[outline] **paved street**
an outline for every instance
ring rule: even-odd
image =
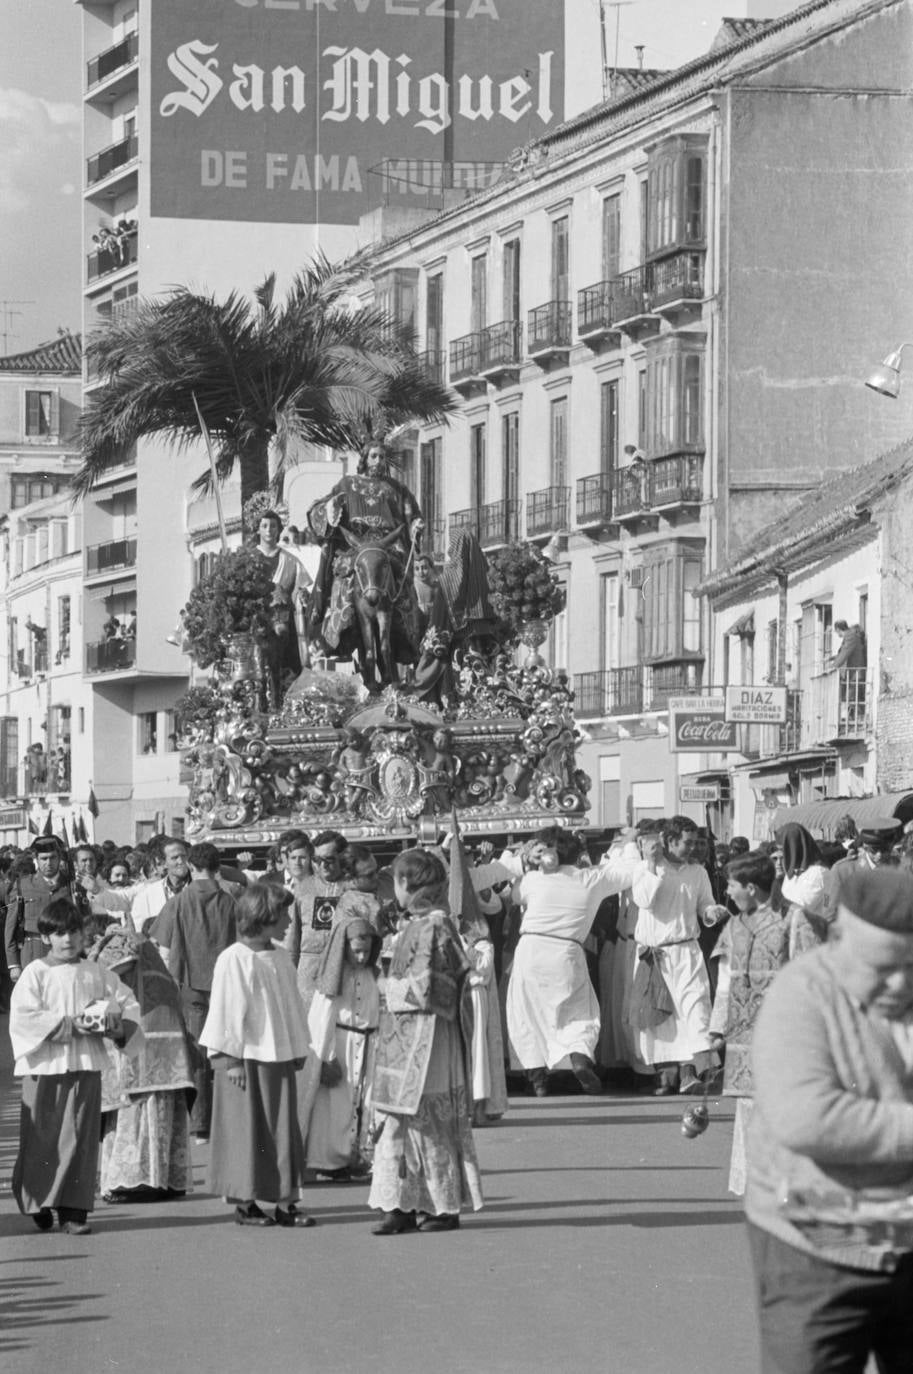
[[[706,1136],[690,1142],[680,1134],[681,1102],[637,1097],[514,1099],[507,1119],[478,1135],[487,1205],[456,1234],[374,1239],[363,1186],[314,1186],[305,1200],[320,1223],[314,1231],[260,1231],[235,1227],[224,1204],[204,1193],[205,1150],[195,1150],[199,1193],[172,1206],[99,1208],[92,1237],[41,1236],[19,1216],[8,1191],[17,1129],[18,1090],[11,1082],[4,1020],[0,1194],[0,1357],[6,1374],[176,1370],[192,1374],[223,1374],[267,1367],[276,1374],[346,1374],[366,1368],[447,1374],[505,1374],[533,1370],[642,1374],[749,1374],[756,1364],[748,1265],[740,1212],[724,1192],[732,1114],[717,1108]]]

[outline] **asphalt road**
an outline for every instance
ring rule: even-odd
[[[374,1238],[363,1185],[315,1185],[304,1200],[320,1224],[312,1230],[238,1228],[222,1201],[205,1193],[205,1148],[194,1148],[198,1191],[180,1203],[145,1207],[98,1207],[91,1237],[39,1234],[17,1211],[8,1187],[16,1146],[18,1090],[11,1081],[5,1019],[0,1025],[0,1362],[5,1374],[106,1374],[110,1371],[228,1374],[266,1369],[275,1374],[340,1374],[391,1369],[406,1374],[508,1374],[539,1370],[560,1374],[752,1374],[757,1365],[747,1249],[739,1207],[725,1193],[732,1113],[716,1106],[708,1133],[690,1142],[679,1133],[683,1101],[629,1096],[516,1098],[502,1123],[477,1133],[487,1204],[456,1233]]]

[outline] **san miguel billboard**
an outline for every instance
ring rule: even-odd
[[[412,203],[445,184],[478,189],[490,183],[513,151],[562,121],[564,109],[564,2],[558,0],[157,0],[151,7],[151,118],[152,214],[161,217],[312,223],[355,223],[368,209],[391,200]]]

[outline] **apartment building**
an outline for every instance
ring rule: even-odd
[[[897,166],[898,93],[910,86],[913,14],[907,0],[817,0],[780,19],[727,21],[708,55],[673,73],[619,72],[612,99],[522,150],[497,186],[458,209],[386,240],[380,216],[369,291],[417,329],[429,363],[463,398],[459,413],[448,427],[417,430],[405,461],[441,553],[453,528],[469,524],[489,550],[519,536],[548,548],[568,589],[567,610],[551,632],[550,658],[572,674],[584,740],[579,758],[593,779],[593,822],[605,826],[683,810],[703,819],[703,804],[687,801],[711,766],[709,756],[670,752],[667,709],[670,698],[698,694],[723,681],[707,614],[693,594],[708,572],[828,474],[856,466],[911,431],[910,405],[878,406],[860,384],[863,371],[905,327],[904,304],[892,287],[897,224],[905,221],[913,192],[913,165]]]
[[[71,504],[70,481],[78,463],[76,427],[81,405],[81,340],[66,335],[28,351],[0,359],[0,700],[0,842],[21,844],[52,815],[52,824],[71,823],[87,804],[90,786],[89,749],[91,730],[79,659],[82,580],[81,521]]]
[[[785,820],[795,820],[828,839],[842,815],[851,814],[859,827],[913,817],[913,732],[909,708],[912,614],[909,592],[904,589],[907,523],[913,489],[913,441],[909,441],[856,470],[836,476],[759,533],[707,579],[700,590],[712,607],[714,651],[722,685],[734,687],[774,684],[787,690],[785,722],[740,726],[739,751],[711,760],[705,779],[720,784],[723,832],[765,841]],[[849,634],[848,653],[839,653]]]

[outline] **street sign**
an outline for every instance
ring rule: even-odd
[[[763,685],[753,686],[748,685],[726,687],[726,720],[742,724],[784,724],[787,718],[787,688]]]
[[[671,752],[702,752],[739,751],[738,727],[726,719],[724,697],[670,697],[668,706],[669,712],[669,739]]]
[[[718,802],[721,798],[721,790],[719,785],[702,785],[680,784],[679,791],[679,797],[682,802],[702,803],[706,804]]]

